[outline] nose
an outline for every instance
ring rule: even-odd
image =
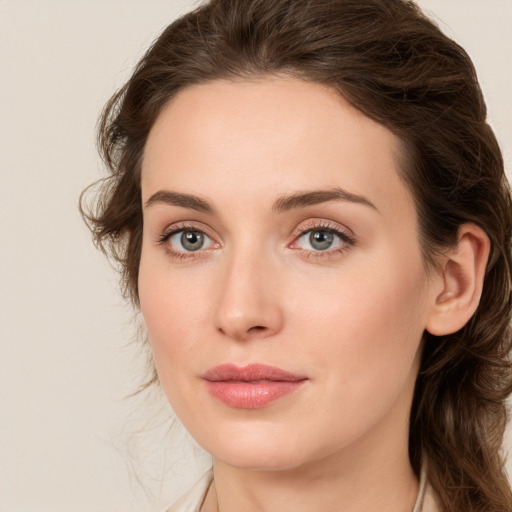
[[[215,321],[218,332],[235,340],[241,341],[271,337],[281,331],[284,319],[279,287],[278,270],[262,257],[261,253],[249,255],[241,255],[230,259],[226,264],[226,269],[219,277],[220,282],[218,299],[215,312]]]

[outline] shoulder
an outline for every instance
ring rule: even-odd
[[[213,471],[209,469],[194,486],[193,488],[184,495],[176,502],[163,512],[199,512],[202,504],[213,479]]]

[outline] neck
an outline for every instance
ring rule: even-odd
[[[236,468],[214,460],[214,481],[203,508],[203,512],[237,512],[241,510],[248,512],[275,512],[285,510],[297,512],[316,512],[320,509],[324,512],[360,512],[377,509],[381,512],[412,512],[418,491],[418,481],[411,468],[406,449],[398,450],[380,445],[377,450],[366,450],[351,454],[345,451],[297,468],[275,471],[259,471]]]

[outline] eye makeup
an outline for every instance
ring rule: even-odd
[[[356,243],[354,233],[344,226],[326,219],[309,219],[295,228],[291,234],[292,241],[286,247],[303,255],[309,258],[324,258],[331,259],[345,252]],[[221,244],[217,240],[217,236],[203,223],[183,221],[168,226],[161,235],[157,236],[156,243],[164,248],[167,254],[172,258],[179,260],[191,258],[206,257],[208,252],[221,248]]]
[[[157,237],[156,242],[159,246],[162,246],[168,255],[172,258],[180,260],[191,258],[196,258],[200,256],[204,256],[205,252],[220,248],[220,244],[216,242],[213,233],[204,224],[185,221],[173,224],[167,227],[162,234]],[[202,243],[196,248],[192,247],[197,244],[198,239]],[[176,247],[181,244],[182,249]]]
[[[325,219],[310,219],[296,228],[293,233],[294,239],[289,246],[290,248],[301,252],[301,254],[309,258],[324,258],[331,259],[342,254],[355,244],[356,240],[352,231],[341,225]]]

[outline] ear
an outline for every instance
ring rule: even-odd
[[[485,273],[490,250],[490,243],[488,237],[482,229],[474,224],[470,223],[460,226],[458,234],[458,240],[455,246],[449,249],[444,255],[439,278],[439,285],[435,290],[430,313],[425,330],[436,336],[451,334],[459,330],[467,323],[478,307],[482,291]]]

